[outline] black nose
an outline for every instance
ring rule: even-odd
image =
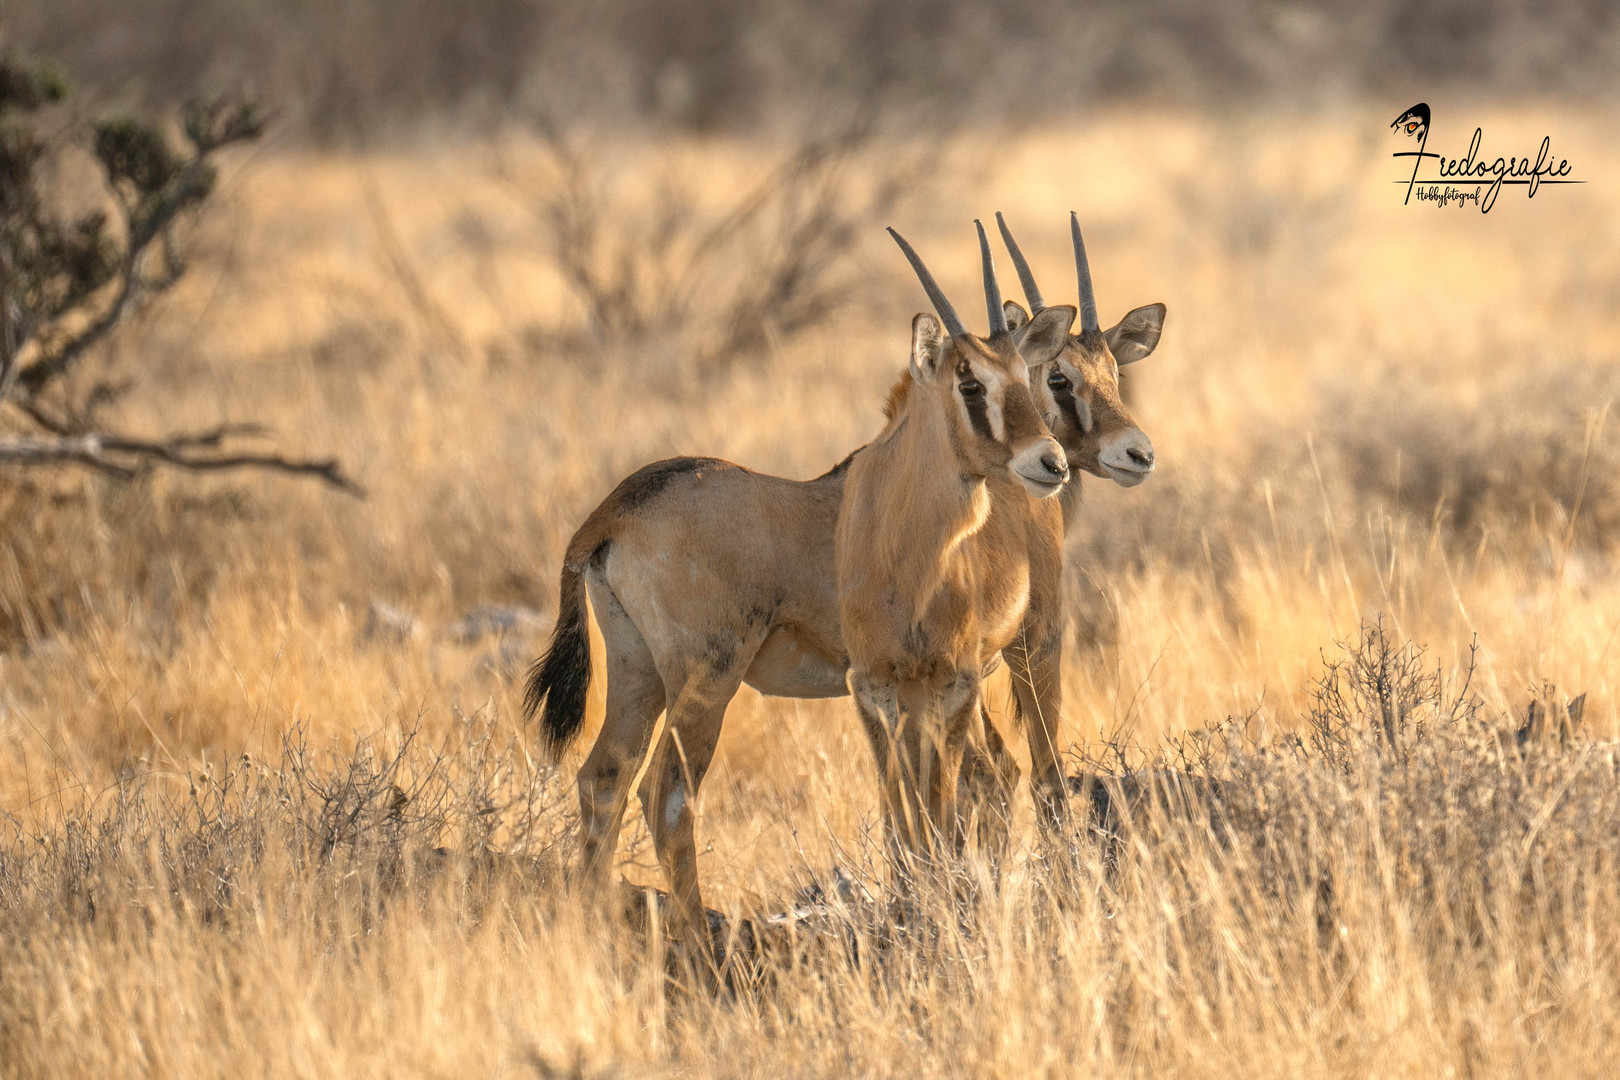
[[[1144,469],[1151,468],[1154,462],[1154,456],[1151,449],[1145,450],[1136,447],[1132,447],[1127,450],[1127,455],[1133,463]]]
[[[1049,452],[1041,458],[1041,463],[1050,474],[1059,477],[1067,476],[1067,462],[1060,456]]]

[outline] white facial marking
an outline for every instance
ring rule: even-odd
[[[996,441],[1005,444],[1007,437],[1002,405],[1005,388],[1003,380],[993,373],[990,381],[982,380],[986,388],[987,400],[987,417],[992,434]]]
[[[1002,406],[1005,381],[1000,370],[966,360],[968,371],[964,375],[959,368],[956,377],[959,388],[962,380],[969,378],[977,381],[983,388],[978,402],[970,404],[970,400],[958,390],[958,402],[962,418],[968,429],[976,432],[973,422],[974,405],[981,405],[993,439],[1004,445],[1006,441],[1006,432]]]

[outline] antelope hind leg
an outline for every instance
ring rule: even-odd
[[[665,701],[665,689],[647,643],[610,589],[592,575],[586,577],[592,605],[606,648],[606,708],[602,730],[577,777],[583,835],[582,867],[584,879],[595,886],[604,883],[609,876],[632,780],[643,761]]]
[[[689,674],[670,707],[665,731],[639,790],[643,808],[659,860],[670,882],[675,909],[687,932],[705,951],[709,947],[707,919],[699,885],[693,804],[714,755],[727,706],[739,688],[754,650],[750,649],[739,660],[735,655],[726,667],[703,666]]]

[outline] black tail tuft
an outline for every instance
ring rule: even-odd
[[[531,718],[541,708],[541,736],[553,755],[560,754],[577,736],[582,728],[591,674],[589,634],[581,573],[565,565],[561,575],[558,617],[549,647],[530,670],[523,703],[525,716]]]

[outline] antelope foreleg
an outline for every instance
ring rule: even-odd
[[[886,848],[897,871],[907,869],[922,827],[915,801],[909,796],[916,783],[916,763],[914,749],[909,745],[917,736],[915,725],[908,725],[902,713],[898,691],[894,683],[874,678],[863,672],[852,671],[849,676],[849,686],[872,751],[879,784]]]
[[[993,860],[1005,851],[1010,839],[1012,818],[1012,798],[1021,774],[1020,768],[992,721],[981,697],[978,709],[978,723],[966,743],[959,775],[959,796],[964,827],[972,821],[980,852]]]
[[[939,769],[930,798],[932,821],[937,840],[946,845],[953,854],[960,855],[966,840],[966,824],[959,801],[958,785],[965,759],[964,751],[973,739],[979,723],[981,681],[977,671],[959,673],[946,687],[939,705],[942,722],[935,729],[939,758]]]

